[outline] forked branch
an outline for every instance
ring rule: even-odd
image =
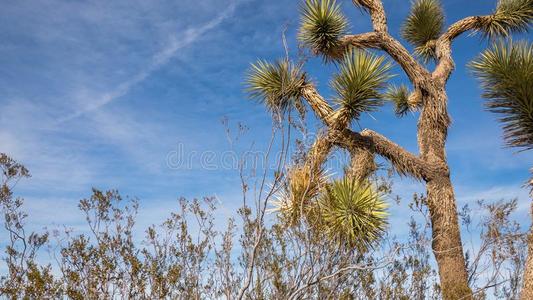
[[[341,50],[345,49],[349,46],[364,48],[380,49],[384,51],[400,65],[414,85],[417,86],[430,77],[429,73],[409,52],[402,44],[388,33],[388,29],[385,11],[381,0],[352,0],[355,5],[364,9],[370,13],[374,32],[355,35],[350,35],[346,36],[341,39]]]
[[[490,38],[497,37],[507,37],[513,32],[527,32],[533,19],[533,0],[509,0],[505,1],[498,1],[494,14],[482,16],[473,16],[465,18],[451,25],[438,39],[434,44],[437,56],[440,61],[433,75],[433,78],[446,81],[454,67],[451,55],[451,46],[452,42],[455,38],[468,31],[482,32],[483,35]]]
[[[340,127],[335,117],[336,114],[328,103],[318,92],[313,85],[307,85],[302,90],[302,94],[309,104],[319,119],[321,119],[329,128],[327,139],[334,145],[347,149],[353,153],[359,150],[365,150],[379,155],[390,161],[399,174],[413,177],[420,180],[429,180],[442,171],[432,168],[420,158],[413,154],[379,134],[370,130],[365,130],[360,133],[353,132],[345,126]]]
[[[401,175],[410,176],[420,180],[429,181],[439,175],[446,172],[446,170],[441,170],[433,167],[421,159],[385,137],[371,130],[366,129],[359,133],[353,131],[348,129],[335,131],[332,141],[334,144],[347,149],[363,149],[379,155],[388,160],[395,169]]]
[[[453,40],[465,32],[473,30],[479,30],[489,21],[491,16],[471,16],[458,21],[451,25],[441,36],[437,41],[431,41],[431,46],[435,48],[436,55],[439,62],[432,75],[433,78],[442,81],[446,81],[455,67],[451,53],[451,47]]]

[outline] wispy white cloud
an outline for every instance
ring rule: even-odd
[[[509,185],[496,185],[482,189],[474,189],[468,186],[458,186],[458,205],[471,204],[478,200],[483,200],[491,202],[502,200],[518,199],[517,212],[519,213],[528,214],[530,202],[528,189],[519,184],[511,184]]]
[[[57,9],[62,10],[62,14],[56,15],[55,10],[41,9],[41,15],[31,6],[11,9],[22,15],[31,15],[40,20],[42,26],[33,27],[26,23],[26,34],[42,46],[38,58],[43,59],[43,53],[59,53],[65,49],[65,59],[32,75],[27,81],[38,80],[38,75],[46,75],[48,87],[57,84],[57,94],[40,93],[37,98],[29,92],[20,91],[21,96],[17,98],[2,97],[2,112],[0,116],[0,151],[8,153],[31,169],[33,178],[20,187],[31,193],[41,190],[58,194],[87,191],[90,186],[106,183],[105,187],[111,187],[119,181],[119,176],[111,171],[110,163],[116,162],[117,158],[134,161],[136,168],[152,174],[159,172],[167,151],[171,150],[175,142],[176,130],[171,134],[152,120],[139,120],[139,111],[125,107],[103,111],[98,109],[126,94],[134,87],[170,61],[180,50],[190,46],[233,14],[239,1],[233,1],[212,19],[198,25],[189,22],[188,29],[184,23],[175,21],[176,15],[162,16],[158,14],[142,19],[125,17],[117,7],[78,9],[66,3],[58,3]],[[115,49],[128,47],[133,56],[118,61]],[[124,36],[133,36],[137,39],[144,39],[145,43],[130,45]],[[81,122],[64,123],[88,112],[93,112]],[[153,29],[145,32],[137,30],[147,21]],[[41,31],[44,26],[52,39],[42,39]],[[97,26],[97,34],[93,35],[82,30]],[[130,15],[139,13],[134,5],[128,7]],[[79,11],[81,16],[75,20],[67,16]],[[49,19],[70,26],[61,26],[49,23]],[[15,50],[23,46],[15,41],[11,44]],[[214,15],[213,11],[202,10],[203,15]],[[160,51],[154,51],[153,45],[160,45]],[[148,59],[142,64],[142,53]],[[47,14],[53,14],[53,18],[43,18]],[[106,16],[105,23],[101,19],[102,14]],[[156,31],[154,37],[147,34]],[[87,16],[82,12],[92,12]],[[182,6],[186,12],[188,6]],[[83,22],[92,25],[86,27]],[[111,17],[118,12],[116,18]]]
[[[59,120],[59,124],[76,118],[84,114],[98,109],[106,105],[116,99],[125,95],[136,85],[142,82],[154,72],[169,62],[174,55],[181,49],[192,44],[206,33],[216,27],[233,14],[237,5],[237,1],[233,1],[227,8],[216,17],[203,25],[187,29],[181,36],[172,36],[167,45],[160,51],[153,56],[150,63],[142,70],[110,91],[105,93],[88,105],[80,108],[73,113]]]
[[[32,190],[61,191],[85,188],[90,181],[94,179],[93,175],[98,163],[93,161],[89,164],[82,163],[90,161],[83,151],[84,145],[77,140],[71,140],[64,137],[69,134],[69,130],[60,131],[52,125],[54,121],[46,111],[46,107],[24,99],[13,99],[3,102],[0,120],[0,139],[1,151],[7,153],[23,163],[29,168],[32,175],[31,184],[26,185]],[[25,186],[26,180],[20,183]]]

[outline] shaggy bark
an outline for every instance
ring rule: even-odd
[[[533,223],[530,228],[528,239],[528,254],[525,267],[523,281],[523,285],[520,297],[521,300],[526,300],[533,299]],[[533,201],[531,207],[531,215],[533,218]],[[531,186],[533,187],[533,183]]]
[[[327,137],[321,134],[313,144],[307,155],[306,161],[305,163],[310,166],[311,174],[318,174],[319,170],[321,169],[333,147],[333,145]]]
[[[334,111],[329,104],[318,92],[313,84],[306,84],[301,90],[302,97],[307,101],[318,118],[324,122],[327,126],[331,126],[334,122],[330,118]]]
[[[328,103],[318,92],[313,84],[307,84],[302,88],[301,93],[319,119],[323,121],[328,127],[334,123],[330,121],[334,111]],[[328,133],[324,135],[320,135],[310,149],[306,159],[306,164],[310,166],[311,173],[316,174],[320,169],[327,159],[327,158],[333,147],[333,145],[327,137]]]
[[[374,154],[370,151],[366,149],[356,148],[354,149],[349,149],[350,153],[351,159],[350,165],[346,173],[349,177],[354,179],[358,181],[361,181],[369,177],[377,170],[377,166],[375,162]]]
[[[327,101],[321,96],[312,84],[307,84],[302,88],[301,93],[313,110],[316,115],[329,129],[327,133],[319,136],[309,151],[307,157],[306,164],[310,165],[312,173],[318,172],[327,159],[327,158],[333,147],[334,136],[336,130],[347,128],[350,122],[350,118],[346,117],[343,112],[338,111],[334,111]],[[359,158],[359,161],[368,159],[368,154],[363,150],[359,151],[352,151],[352,159],[356,159],[354,155],[366,155],[365,158]],[[358,168],[372,168],[369,161],[364,167],[355,167]],[[373,162],[373,155],[372,157],[372,164]]]
[[[444,299],[470,299],[472,294],[468,284],[468,278],[466,269],[457,215],[457,212],[453,189],[449,176],[445,176],[440,178],[434,179],[427,183],[427,198],[430,214],[432,226],[432,236],[433,238],[432,247],[438,266],[441,287]]]
[[[432,165],[444,171],[434,178],[426,181],[428,207],[430,212],[433,238],[432,247],[439,269],[439,275],[444,299],[451,299],[472,298],[472,293],[468,285],[468,279],[462,245],[453,188],[451,183],[445,150],[445,146],[450,119],[447,110],[447,98],[445,90],[445,81],[434,80],[434,86],[426,90],[436,90],[436,94],[427,95],[423,100],[424,105],[420,117],[418,125],[418,132],[420,156],[428,165]]]
[[[523,300],[533,299],[533,223],[532,223],[529,230],[528,241],[528,252],[525,267],[523,279],[523,284],[521,292],[520,299]],[[530,196],[532,200],[531,206],[530,213],[533,220],[533,178],[529,180]],[[533,174],[533,169],[531,169],[531,170]]]
[[[333,136],[332,142],[339,146],[350,150],[350,151],[363,149],[379,155],[388,160],[397,172],[401,175],[409,176],[421,180],[429,180],[433,178],[444,171],[427,164],[419,158],[383,136],[371,130],[366,129],[359,133],[346,129],[342,131],[336,131]]]

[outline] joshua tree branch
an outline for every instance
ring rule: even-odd
[[[471,30],[478,30],[485,24],[490,21],[491,15],[485,16],[470,16],[456,22],[449,27],[443,35],[439,39],[445,40],[450,42],[461,34]]]
[[[366,149],[358,148],[349,149],[351,160],[349,168],[347,171],[347,175],[356,180],[360,181],[370,177],[377,169],[375,161],[374,153]]]
[[[478,30],[490,20],[491,16],[471,16],[460,20],[451,25],[439,38],[438,40],[429,42],[429,46],[434,47],[439,62],[432,75],[434,79],[438,80],[442,83],[446,81],[455,67],[451,54],[451,45],[454,39],[467,31]]]
[[[314,143],[310,149],[308,153],[306,163],[310,166],[311,170],[311,174],[317,174],[317,171],[319,171],[326,160],[332,149],[334,145],[326,135],[319,135]]]
[[[428,181],[440,174],[448,171],[442,170],[432,167],[424,161],[390,140],[372,130],[366,129],[359,133],[347,129],[336,131],[329,136],[333,136],[332,142],[337,145],[349,149],[363,149],[379,155],[388,160],[399,174],[404,175],[411,176],[419,180]]]
[[[364,48],[369,48],[380,49],[384,51],[398,63],[406,73],[415,86],[419,85],[424,81],[430,78],[430,74],[409,52],[403,45],[388,33],[388,29],[385,11],[381,0],[353,0],[355,5],[363,8],[369,12],[371,17],[374,32],[355,35],[350,35],[346,36],[341,39],[341,50],[345,50],[349,46]]]
[[[349,47],[349,46],[357,48],[364,48],[381,49],[382,42],[380,36],[375,32],[369,32],[365,33],[350,35],[346,35],[340,39],[342,47]]]
[[[316,174],[326,160],[334,145],[331,141],[333,140],[332,134],[334,129],[345,129],[349,124],[349,119],[342,115],[342,111],[335,111],[328,103],[318,92],[313,85],[309,84],[302,89],[302,94],[309,104],[319,119],[321,119],[330,129],[326,135],[319,136],[310,150],[308,156],[307,163],[311,168],[312,174]],[[354,149],[349,151],[352,157],[352,161],[349,172],[351,176],[359,180],[365,178],[376,169],[373,153],[365,149]]]
[[[426,82],[430,77],[429,72],[423,67],[420,64],[407,50],[402,44],[387,33],[383,33],[382,36],[382,49],[388,53],[402,68],[405,72],[415,87],[426,86]]]
[[[347,127],[349,124],[340,124],[335,118],[335,113],[333,109],[325,99],[319,94],[314,85],[309,83],[302,88],[301,92],[302,96],[308,103],[318,118],[329,128],[342,128],[342,126]],[[319,136],[313,145],[309,152],[307,162],[310,166],[313,174],[322,166],[333,147],[333,145],[327,137],[328,134]]]
[[[316,116],[328,126],[331,126],[333,121],[331,117],[333,115],[334,111],[330,105],[318,92],[313,84],[309,83],[304,86],[301,90],[302,97],[306,100],[314,112]]]
[[[328,138],[329,142],[342,147],[348,149],[352,152],[362,152],[359,150],[366,150],[380,155],[389,160],[398,172],[399,174],[411,176],[418,179],[429,180],[439,171],[432,168],[424,161],[406,150],[400,146],[390,141],[382,135],[370,130],[365,130],[360,133],[353,132],[347,128],[349,124],[338,124],[344,122],[338,122],[338,112],[334,112],[330,105],[318,92],[312,84],[308,84],[302,90],[302,94],[318,117],[329,127]]]

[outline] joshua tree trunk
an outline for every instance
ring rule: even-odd
[[[433,178],[426,180],[427,200],[432,226],[432,247],[438,266],[440,281],[444,299],[459,299],[471,296],[471,291],[468,285],[468,279],[462,245],[455,198],[453,188],[451,183],[445,148],[448,127],[450,122],[447,110],[447,98],[444,85],[446,80],[440,81],[438,79],[433,81],[436,88],[425,89],[431,91],[435,91],[435,95],[426,95],[418,126],[418,134],[420,154],[422,159],[429,165],[438,167],[441,171]]]
[[[521,300],[533,299],[533,223],[532,223],[529,230],[528,241],[527,239],[528,247],[528,252],[525,267],[523,279],[523,286],[521,292]],[[533,221],[533,179],[530,179],[529,184],[530,189],[530,194],[532,201],[530,211],[531,218]]]
[[[455,200],[452,185],[448,176],[443,176],[431,180],[427,184],[427,198],[432,226],[432,233],[433,237],[432,248],[437,261],[441,287],[444,299],[460,299],[471,294],[468,284],[467,276],[457,215]]]
[[[521,300],[526,300],[533,299],[533,224],[532,224],[529,231],[528,240],[528,254],[525,267],[523,281],[523,285],[521,293]],[[533,220],[533,201],[531,207],[531,215]]]

